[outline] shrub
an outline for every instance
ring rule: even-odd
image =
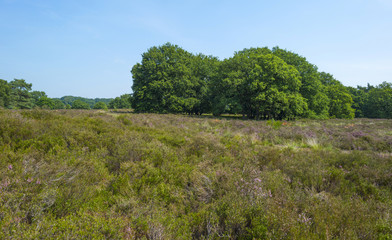
[[[392,155],[391,120],[303,120],[294,122],[230,120],[174,115],[114,113],[104,111],[62,110],[58,111],[36,110],[0,110],[0,239],[66,238],[131,239],[215,239],[219,238],[242,239],[385,239],[391,238],[392,184]]]

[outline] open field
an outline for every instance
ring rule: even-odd
[[[176,115],[141,114],[67,110],[55,111],[33,110],[0,110],[0,239],[74,239],[89,238],[106,239],[353,239],[392,239],[392,120],[363,119],[345,120],[305,120],[290,122],[268,121],[250,121]]]

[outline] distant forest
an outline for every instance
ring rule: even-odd
[[[32,84],[27,82],[23,79],[15,79],[9,82],[5,80],[0,79],[0,108],[15,109],[31,109],[35,108],[48,109],[105,109],[112,108],[110,109],[123,108],[131,108],[130,98],[131,94],[125,94],[119,97],[114,98],[96,98],[92,99],[88,98],[71,96],[66,96],[59,98],[49,98],[44,91],[32,91]]]
[[[376,87],[371,85],[352,87],[346,87],[329,73],[319,72],[317,66],[308,62],[306,58],[292,52],[276,47],[270,49],[266,48],[251,48],[236,52],[232,58],[220,60],[216,57],[190,53],[175,45],[168,43],[161,46],[151,48],[146,52],[142,54],[142,61],[133,66],[132,70],[133,78],[132,94],[125,94],[113,99],[107,98],[98,98],[92,99],[70,96],[65,96],[61,98],[49,98],[43,91],[32,91],[32,85],[21,78],[9,82],[0,79],[0,108],[15,109],[30,109],[34,108],[53,109],[132,109],[136,112],[159,113],[176,113],[199,114],[208,113],[217,116],[224,114],[240,114],[250,119],[266,119],[289,120],[299,118],[326,119],[331,118],[352,118],[356,117],[375,118],[392,118],[392,83],[384,82]]]

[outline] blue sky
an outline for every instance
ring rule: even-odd
[[[298,0],[252,1],[210,0],[188,1],[170,0],[162,1],[146,0],[140,1],[124,0],[0,0],[0,78],[10,81],[15,78],[22,78],[33,85],[33,90],[45,91],[49,97],[60,97],[66,95],[89,97],[114,97],[131,92],[132,78],[130,71],[134,64],[141,61],[141,54],[153,46],[158,46],[168,42],[176,44],[190,52],[216,56],[222,59],[231,57],[235,51],[251,47],[272,47],[277,46],[297,53],[305,57],[321,70],[332,74],[345,85],[352,86],[371,84],[377,85],[384,81],[392,82],[392,0],[336,0],[324,1]]]

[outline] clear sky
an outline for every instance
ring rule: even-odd
[[[33,90],[45,91],[49,97],[60,97],[66,95],[89,97],[115,97],[125,93],[131,93],[132,77],[130,71],[134,64],[141,61],[141,54],[153,46],[158,46],[168,42],[176,44],[190,52],[216,56],[222,59],[231,57],[235,51],[253,47],[271,47],[278,46],[306,57],[308,61],[318,66],[319,70],[331,73],[346,86],[364,86],[368,83],[377,85],[384,81],[392,82],[392,0],[331,0],[327,1],[307,0],[214,0],[164,0],[34,0],[0,0],[0,79],[10,80],[22,78],[33,85]]]

